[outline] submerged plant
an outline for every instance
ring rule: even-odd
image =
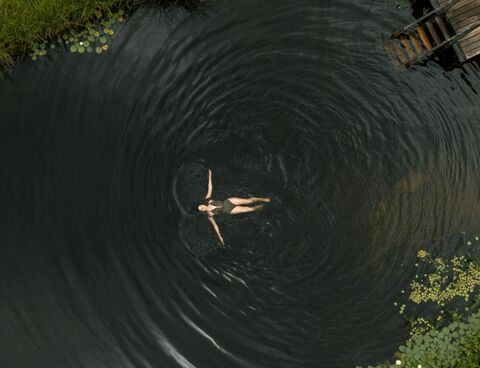
[[[83,29],[79,30],[71,29],[65,32],[50,42],[34,43],[30,56],[34,61],[47,54],[47,49],[55,49],[61,46],[66,46],[69,51],[73,53],[94,53],[101,54],[109,49],[108,40],[116,33],[112,27],[124,21],[124,10],[121,9],[116,12],[112,13],[107,17],[102,17],[101,13],[97,13],[98,22],[88,22]]]

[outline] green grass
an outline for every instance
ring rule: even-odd
[[[50,39],[67,29],[80,29],[87,21],[106,15],[119,8],[132,10],[143,5],[153,5],[163,7],[179,6],[191,9],[206,2],[201,0],[159,0],[153,1],[139,0],[9,0],[0,0],[0,69],[4,70],[12,65],[15,59],[23,56],[31,51],[33,44],[45,41]]]

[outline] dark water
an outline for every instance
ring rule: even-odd
[[[147,10],[138,12],[120,31],[107,54],[89,57],[60,52],[44,63],[22,62],[0,87],[0,246],[0,362],[3,367],[251,367],[345,367],[387,360],[409,332],[393,304],[414,274],[414,256],[420,247],[445,256],[454,253],[462,233],[479,230],[480,123],[479,74],[474,64],[446,73],[433,62],[400,73],[391,68],[382,50],[382,36],[410,20],[408,14],[397,14],[389,4],[366,1],[244,1],[218,6],[203,15],[178,14],[166,21]],[[207,167],[214,171],[214,197],[260,195],[273,197],[273,203],[261,213],[217,219],[229,248],[221,249],[206,218],[196,215],[191,209],[206,193]]]

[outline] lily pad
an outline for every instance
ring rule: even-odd
[[[87,46],[86,51],[89,53],[93,52],[93,48],[92,47],[88,47]]]
[[[100,37],[99,41],[101,42],[99,43],[105,44],[107,41],[106,37]]]
[[[77,52],[77,50],[78,50],[76,45],[72,45],[70,48],[70,52],[74,52],[73,53]]]
[[[95,51],[97,54],[101,54],[103,51],[104,50],[100,47],[96,47],[95,50]]]
[[[79,46],[81,47],[78,47],[78,52],[80,53],[84,53],[85,52],[85,48],[83,46]]]

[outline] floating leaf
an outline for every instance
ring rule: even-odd
[[[124,10],[120,9],[118,12],[119,15],[121,16],[125,13]]]
[[[51,49],[55,49],[56,48],[55,44],[51,44],[50,47]]]
[[[90,42],[88,41],[84,41],[83,44],[83,46],[88,47],[90,44]]]
[[[94,42],[95,38],[91,36],[89,36],[87,37],[88,41],[93,42]]]
[[[85,48],[83,46],[79,46],[81,47],[78,47],[78,52],[80,53],[84,53],[85,52]]]
[[[107,41],[106,37],[100,37],[99,41],[101,42],[99,43],[105,44]]]
[[[74,53],[75,52],[77,52],[77,46],[75,45],[73,45],[70,47],[70,51]]]
[[[93,51],[93,48],[91,47],[87,47],[86,50],[89,54],[90,53]]]
[[[33,55],[32,58],[33,61],[36,61],[37,60],[37,56],[35,55]]]
[[[101,54],[103,51],[101,47],[97,47],[96,46],[95,51],[97,54]]]

